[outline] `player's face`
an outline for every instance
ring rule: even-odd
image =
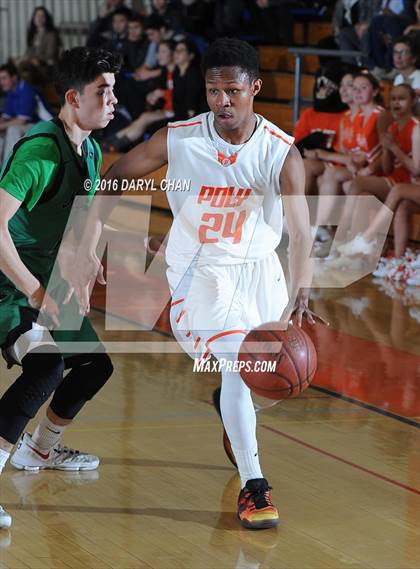
[[[342,102],[349,105],[353,103],[353,76],[350,74],[346,74],[342,79],[340,83],[339,94],[340,92],[340,97]]]
[[[393,116],[396,119],[403,117],[407,115],[411,115],[414,102],[408,89],[400,86],[397,86],[392,88],[391,94],[390,109]]]
[[[81,127],[85,130],[93,130],[105,127],[114,117],[114,107],[117,102],[113,89],[115,82],[115,78],[113,73],[104,73],[96,78],[93,82],[85,86],[83,92],[78,94],[78,107],[77,112]]]
[[[209,107],[215,116],[216,127],[227,130],[235,130],[248,122],[250,116],[253,112],[253,102],[255,95],[261,90],[261,79],[251,81],[248,74],[237,67],[219,67],[207,70],[205,79],[207,100]]]
[[[395,43],[393,50],[393,57],[394,67],[399,70],[403,70],[415,66],[415,58],[412,53],[410,48],[407,44],[403,43]]]
[[[368,79],[364,77],[356,77],[353,82],[353,99],[355,103],[361,105],[365,105],[370,104],[377,93],[377,91]]]

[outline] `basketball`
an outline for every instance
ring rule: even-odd
[[[278,322],[271,322],[262,325],[250,331],[245,338],[240,348],[239,357],[242,379],[251,390],[257,395],[269,399],[278,401],[297,396],[310,385],[317,367],[317,354],[313,343],[307,333],[297,326],[291,326],[286,330],[280,330]]]

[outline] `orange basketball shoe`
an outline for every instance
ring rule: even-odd
[[[245,486],[241,491],[238,498],[238,516],[242,525],[249,529],[266,529],[276,527],[279,523],[279,518],[277,508],[272,504],[271,489],[265,477],[256,479],[248,480]]]
[[[230,441],[225,429],[223,429],[223,444],[225,452],[229,460],[235,468],[237,468],[237,464],[231,445]],[[221,417],[220,401],[221,389],[219,386],[213,393],[213,403],[218,414],[223,424],[222,415]]]

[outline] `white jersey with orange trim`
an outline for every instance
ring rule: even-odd
[[[213,112],[207,112],[185,121],[169,123],[167,140],[168,150],[168,169],[166,178],[167,196],[174,218],[165,257],[170,266],[188,266],[194,258],[196,265],[222,265],[235,264],[262,259],[271,253],[280,242],[282,231],[282,212],[280,180],[280,171],[294,139],[260,115],[256,115],[256,127],[250,139],[244,145],[232,145],[223,140],[215,130]],[[182,183],[189,191],[178,191]]]

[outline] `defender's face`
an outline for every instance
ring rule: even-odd
[[[234,130],[246,123],[253,111],[253,103],[255,95],[261,90],[261,79],[250,81],[248,74],[238,67],[218,67],[207,70],[205,78],[207,100],[209,107],[214,114],[216,127],[227,130]]]
[[[81,127],[85,130],[93,130],[106,127],[110,121],[114,118],[114,107],[117,102],[113,89],[115,84],[115,77],[113,73],[104,73],[99,76],[91,83],[85,86],[83,92],[78,94],[78,99],[79,103],[77,112]]]

